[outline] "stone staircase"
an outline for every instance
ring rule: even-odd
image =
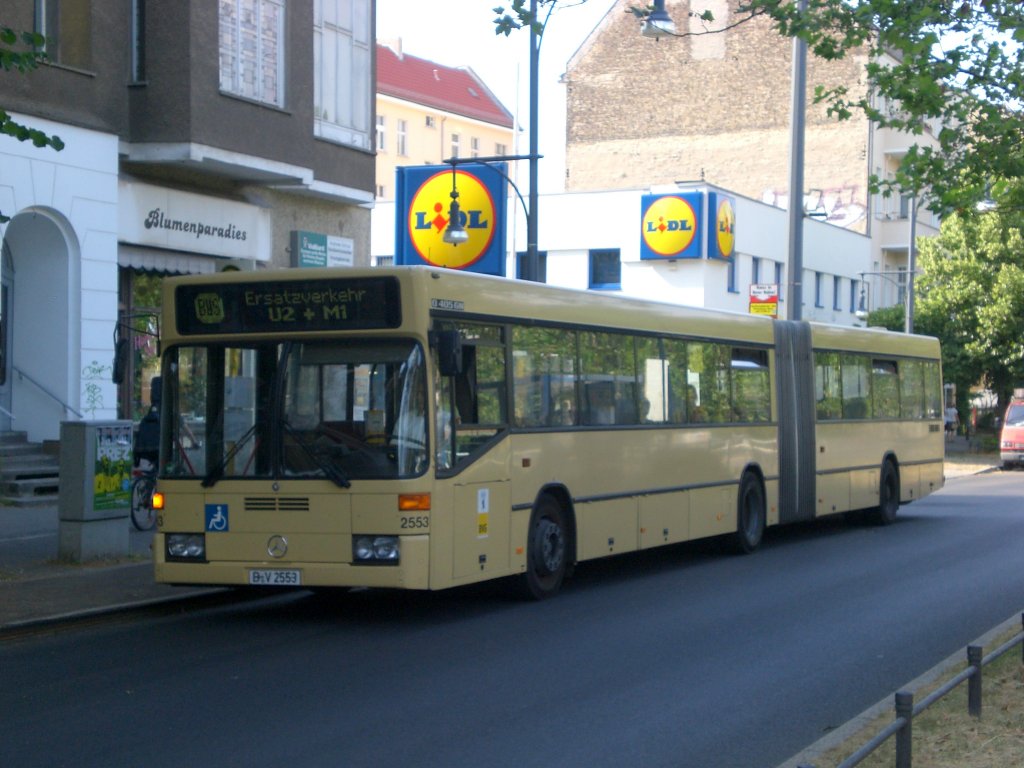
[[[59,498],[59,458],[57,442],[42,444],[28,442],[25,432],[0,432],[0,505],[19,507],[29,507],[57,505]]]

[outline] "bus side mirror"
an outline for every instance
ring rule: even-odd
[[[437,350],[439,372],[444,376],[454,376],[463,372],[463,358],[462,339],[460,333],[454,330],[445,330],[432,332],[432,345]]]
[[[112,382],[119,385],[124,383],[130,350],[128,338],[121,338],[116,341],[115,346],[115,353],[112,368]]]

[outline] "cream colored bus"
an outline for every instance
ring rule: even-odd
[[[311,587],[344,586],[438,589],[514,575],[534,598],[553,595],[577,562],[710,536],[725,536],[742,552],[756,550],[766,527],[864,508],[880,523],[892,522],[900,505],[942,487],[944,451],[938,342],[931,338],[783,321],[633,300],[444,270],[417,267],[369,270],[303,269],[167,279],[164,284],[162,441],[157,492],[162,502],[154,548],[156,579],[168,583]]]

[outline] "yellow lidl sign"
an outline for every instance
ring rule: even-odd
[[[396,264],[421,264],[454,269],[504,275],[504,209],[507,183],[495,169],[488,166],[468,163],[454,171],[440,166],[407,167],[398,169],[398,199],[403,203],[398,212],[398,230],[396,240]],[[459,223],[468,235],[467,241],[456,245],[444,241],[444,233],[449,227],[453,184],[458,193]]]
[[[642,199],[642,232],[641,259],[700,258],[699,216],[702,206],[702,193],[682,193],[663,195],[645,195]]]

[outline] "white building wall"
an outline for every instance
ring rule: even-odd
[[[14,119],[60,137],[66,146],[59,152],[0,136],[0,211],[13,220],[0,228],[0,238],[18,239],[19,251],[12,256],[19,270],[15,276],[12,360],[21,370],[33,369],[47,386],[57,387],[53,393],[89,419],[110,419],[116,416],[116,388],[109,377],[113,350],[112,334],[117,318],[117,257],[118,141],[116,136],[16,114]],[[60,418],[75,418],[33,386],[15,376],[13,393],[14,429],[25,430],[33,440],[58,438]],[[32,252],[35,238],[52,239],[46,232],[57,232],[62,254]],[[63,304],[59,311],[39,314],[38,306]],[[19,312],[32,308],[32,323],[20,323]],[[40,346],[40,339],[60,339],[59,347]],[[58,263],[63,274],[46,276],[45,271]],[[41,323],[50,327],[33,329],[30,325]],[[52,290],[59,285],[59,297]]]

